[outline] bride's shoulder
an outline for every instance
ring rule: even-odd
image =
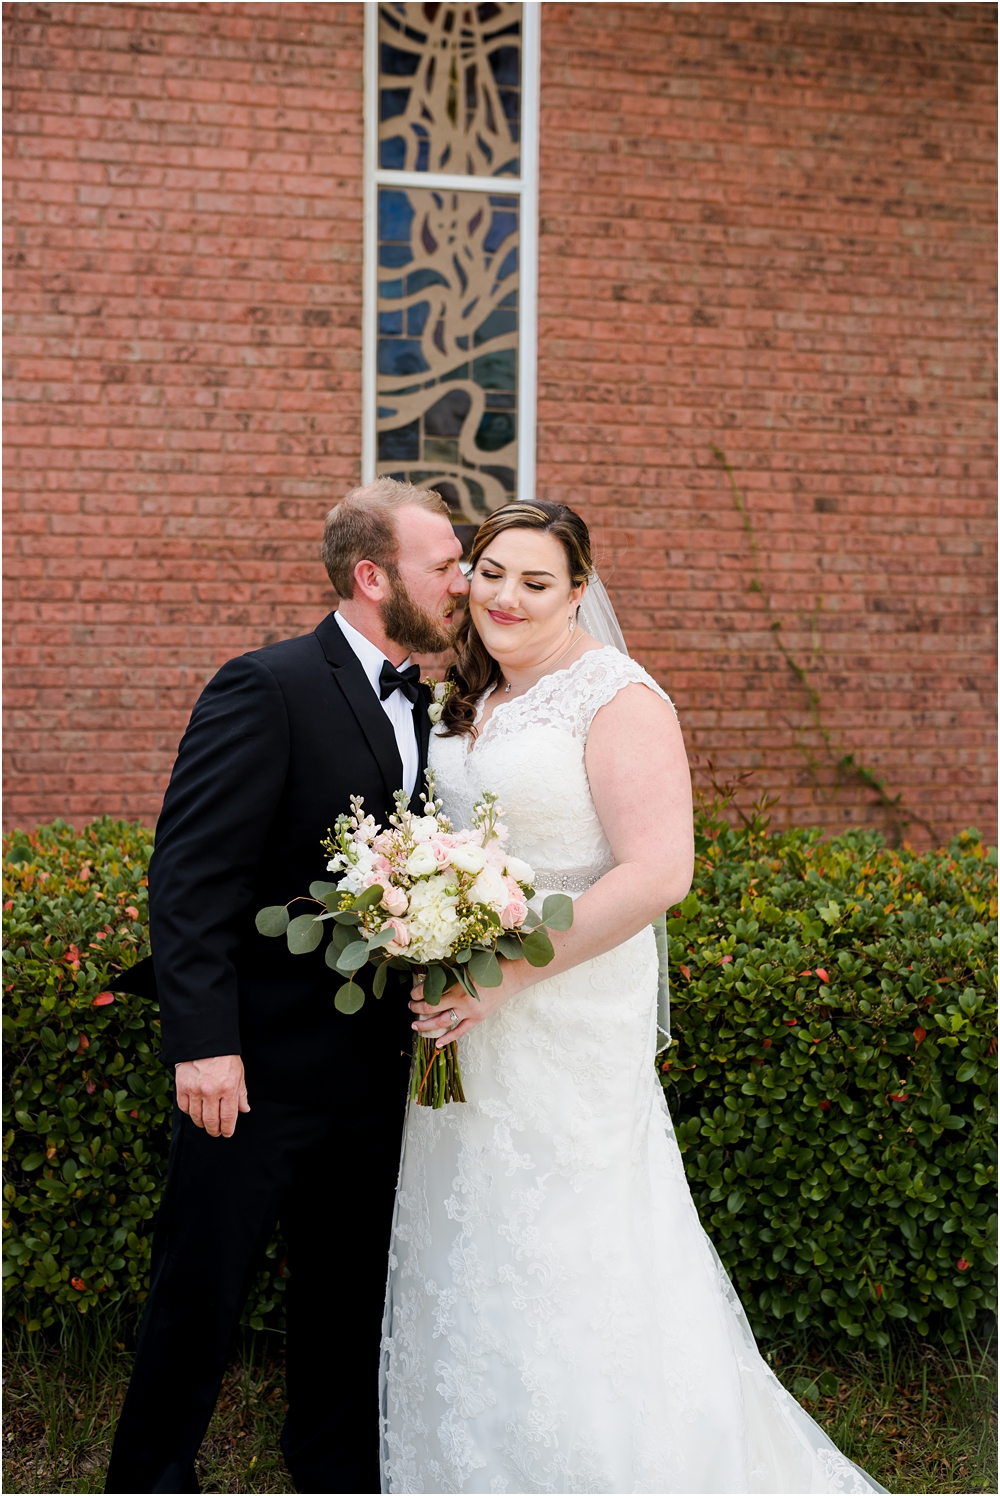
[[[572,672],[574,678],[572,685],[582,705],[586,707],[591,721],[598,710],[610,702],[629,686],[638,685],[646,687],[670,706],[676,716],[676,709],[668,695],[645,669],[629,656],[612,646],[602,646],[581,656]]]

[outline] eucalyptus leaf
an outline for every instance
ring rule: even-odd
[[[456,952],[452,958],[457,964],[464,964],[470,959],[471,953],[471,949],[465,949]]]
[[[369,937],[367,944],[370,952],[378,949],[387,944],[395,938],[396,932],[391,926],[387,926],[380,931],[375,935]]]
[[[573,908],[573,901],[568,895],[560,893],[552,893],[545,898],[542,911],[542,922],[551,929],[559,931],[566,931],[572,927],[574,915]]]
[[[384,893],[384,888],[380,885],[376,884],[365,890],[355,898],[353,906],[355,911],[367,910],[380,902]]]
[[[342,894],[338,888],[334,887],[331,891],[328,892],[322,897],[328,911],[334,913],[338,912],[339,905]]]
[[[438,964],[433,964],[428,967],[424,980],[423,991],[424,1000],[432,1005],[437,1004],[449,984],[448,974],[443,966]]]
[[[472,978],[478,985],[488,987],[496,987],[502,984],[503,976],[499,963],[492,951],[483,951],[475,950],[472,955],[468,964],[469,972]]]
[[[372,989],[375,998],[380,998],[384,991],[388,974],[388,967],[387,963],[382,963],[376,967],[374,974]]]
[[[356,932],[354,928],[336,922],[332,928],[331,942],[338,953],[346,949],[349,945],[356,942]]]
[[[270,906],[260,909],[255,917],[255,924],[258,931],[261,935],[273,938],[283,935],[288,928],[290,917],[285,905],[279,906]]]
[[[304,914],[289,921],[286,932],[288,947],[293,954],[304,954],[315,950],[321,942],[324,932],[323,925],[311,914]]]
[[[522,958],[522,940],[517,936],[509,934],[503,934],[497,940],[497,951],[508,959],[517,960]]]
[[[355,941],[348,945],[340,954],[336,963],[337,969],[343,972],[352,972],[366,964],[368,957],[368,946],[366,941]]]
[[[334,999],[336,1009],[342,1013],[349,1014],[356,1012],[362,1007],[365,1000],[365,994],[362,987],[350,981],[339,988]]]
[[[480,1001],[479,995],[475,985],[470,976],[465,966],[461,966],[456,968],[455,972],[458,982],[470,997],[477,1001]]]
[[[338,924],[357,926],[360,921],[359,916],[354,910],[345,910],[333,915],[335,920]]]
[[[337,969],[337,962],[340,954],[340,950],[335,941],[331,941],[327,946],[324,955],[324,960],[327,966],[335,970]]]
[[[320,901],[324,901],[328,895],[336,890],[336,885],[328,881],[319,880],[312,882],[309,886],[309,892],[310,896]]]
[[[533,967],[541,967],[550,963],[554,957],[554,949],[547,933],[542,929],[536,929],[523,937],[522,946],[524,956]]]

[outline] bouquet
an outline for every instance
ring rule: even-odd
[[[456,983],[478,1001],[477,986],[494,987],[503,981],[497,955],[543,968],[555,955],[548,930],[569,930],[573,920],[573,901],[565,894],[548,895],[539,918],[528,906],[534,894],[532,867],[505,850],[506,832],[496,794],[487,791],[473,809],[471,827],[456,831],[442,811],[430,773],[423,814],[412,814],[404,791],[396,792],[395,809],[385,830],[363,811],[363,797],[351,797],[351,815],[341,815],[322,845],[329,857],[328,872],[340,875],[335,882],[313,882],[308,897],[323,910],[290,917],[289,906],[270,906],[257,912],[256,927],[263,936],[284,936],[293,955],[317,949],[328,925],[332,935],[325,954],[326,965],[347,978],[334,995],[335,1008],[348,1015],[361,1009],[366,993],[353,977],[364,964],[374,964],[373,994],[382,997],[390,969],[402,974],[407,988],[422,973],[424,1000],[432,1006]],[[420,1104],[439,1107],[450,1101],[465,1101],[455,1042],[437,1049],[434,1040],[415,1035],[410,1095]]]

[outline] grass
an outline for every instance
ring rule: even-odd
[[[959,1358],[919,1341],[906,1341],[879,1356],[864,1352],[840,1357],[789,1343],[773,1347],[767,1354],[776,1372],[839,1447],[893,1493],[996,1493],[996,1364],[992,1345],[970,1344]],[[6,1492],[102,1492],[112,1429],[132,1365],[121,1324],[93,1322],[68,1327],[59,1342],[16,1330],[8,1339],[5,1376],[4,1485]],[[292,1490],[277,1444],[284,1410],[283,1361],[278,1337],[248,1333],[228,1371],[218,1405],[198,1461],[198,1476],[205,1491],[271,1493]]]

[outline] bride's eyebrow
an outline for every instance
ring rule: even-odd
[[[526,576],[543,576],[555,579],[554,574],[548,572],[543,570],[535,571],[522,571],[519,575]],[[495,561],[491,558],[484,555],[481,559],[491,565],[501,570],[507,570],[501,563]]]

